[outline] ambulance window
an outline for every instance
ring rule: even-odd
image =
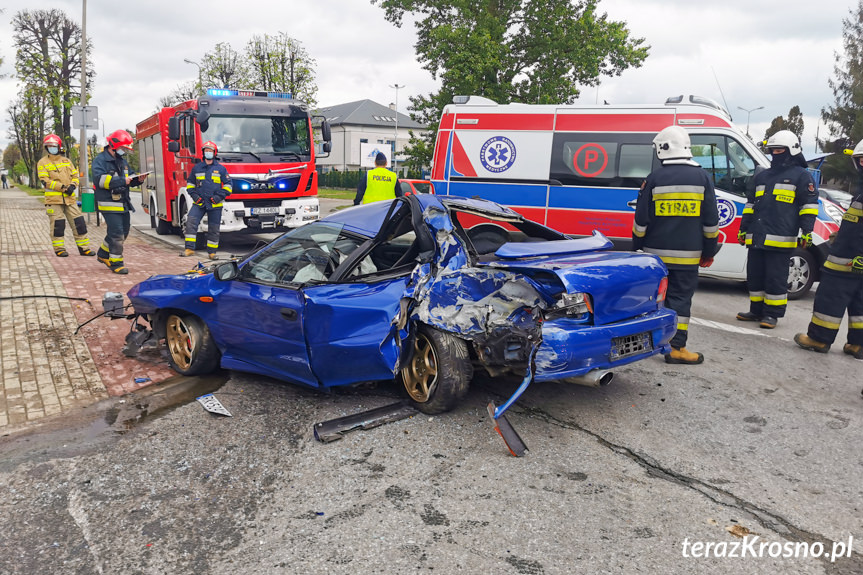
[[[693,159],[711,175],[716,188],[741,196],[745,196],[747,186],[755,171],[755,162],[743,146],[734,140],[725,136],[717,135],[691,135]]]
[[[652,145],[639,145],[623,144],[620,148],[620,163],[618,173],[621,178],[637,178],[642,179],[647,177],[652,170],[653,162],[655,155]]]

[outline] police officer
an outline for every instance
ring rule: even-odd
[[[359,181],[356,196],[354,200],[354,205],[364,204],[384,200],[390,200],[404,196],[395,173],[386,169],[387,159],[383,153],[378,152],[375,158],[375,168],[367,172],[365,178],[361,177]]]
[[[141,185],[147,174],[136,178],[124,156],[132,151],[133,140],[130,134],[123,130],[117,130],[108,135],[107,143],[102,152],[95,157],[92,163],[92,173],[95,190],[95,198],[99,212],[104,217],[106,224],[106,236],[97,253],[98,260],[106,265],[114,274],[129,274],[123,260],[124,242],[130,231],[130,212],[134,210],[129,195],[129,187]]]
[[[802,153],[797,135],[788,130],[782,130],[770,137],[766,145],[771,154],[771,167],[755,175],[749,189],[737,241],[748,248],[747,263],[747,281],[750,298],[750,311],[737,313],[739,321],[759,321],[762,328],[771,329],[775,327],[778,319],[784,316],[787,305],[787,285],[790,257],[796,246],[807,248],[812,242],[811,234],[818,211],[818,194]]]
[[[668,286],[665,305],[676,312],[678,317],[677,330],[671,341],[672,351],[664,357],[668,364],[699,364],[703,362],[703,354],[689,351],[685,347],[687,340],[692,296],[697,286],[699,265],[709,267],[717,250],[718,224],[718,209],[712,180],[705,170],[692,160],[690,139],[683,127],[671,126],[662,130],[653,141],[657,156],[663,165],[651,173],[641,187],[637,201],[633,232],[633,248],[659,256],[668,268]]]
[[[79,254],[85,256],[95,256],[94,252],[89,249],[89,241],[85,220],[77,204],[75,193],[79,183],[78,172],[70,160],[62,154],[62,139],[53,133],[44,138],[43,143],[46,153],[37,163],[37,174],[44,188],[44,201],[49,219],[49,229],[55,254],[60,257],[67,257],[68,253],[64,245],[66,219],[72,228]]]
[[[793,339],[800,347],[826,354],[837,336],[843,316],[847,310],[849,316],[847,340],[843,352],[863,361],[863,140],[853,150],[852,157],[860,178],[855,195],[830,246],[829,254],[821,270],[819,287],[816,293],[812,318],[809,324],[807,334],[798,333]]]
[[[215,159],[219,149],[213,141],[207,141],[202,146],[203,159],[194,166],[187,180],[187,191],[194,202],[188,213],[184,232],[185,236],[185,249],[181,257],[191,256],[195,253],[197,230],[203,216],[206,212],[208,222],[207,243],[208,259],[215,259],[219,243],[221,217],[224,199],[232,192],[231,179],[225,167]]]

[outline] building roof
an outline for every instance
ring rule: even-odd
[[[332,126],[343,125],[351,125],[389,127],[395,127],[396,119],[396,112],[388,107],[371,100],[366,99],[358,101],[320,108],[315,113],[324,115]],[[423,125],[413,120],[406,114],[398,113],[398,128],[425,129]]]

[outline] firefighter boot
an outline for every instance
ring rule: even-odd
[[[68,257],[68,252],[63,248],[59,248],[61,249],[55,249],[55,255],[59,257]]]
[[[846,343],[843,348],[844,353],[852,356],[857,359],[863,360],[863,345],[853,345],[849,343]]]
[[[217,257],[216,253],[210,253],[209,252],[208,257],[210,260],[215,260]]]
[[[125,275],[129,273],[122,260],[117,261],[113,261],[109,263],[109,268],[113,273],[118,274]]]
[[[78,251],[81,256],[94,256],[97,254],[88,248],[84,247],[80,247],[79,246]]]
[[[736,317],[737,320],[742,321],[760,321],[761,318],[755,314],[748,312],[739,312]]]
[[[766,329],[772,329],[776,327],[777,323],[777,319],[769,316],[761,318],[759,326]]]
[[[820,353],[828,353],[831,344],[820,342],[810,337],[807,334],[799,333],[794,336],[794,340],[797,345],[804,349],[811,350]]]
[[[188,257],[193,256],[195,255],[195,251],[190,249],[186,248],[183,253],[180,254],[180,257]]]
[[[665,355],[665,362],[671,364],[685,364],[694,365],[703,363],[704,359],[703,354],[696,352],[691,352],[684,348],[676,348],[672,347],[672,350],[669,354]]]

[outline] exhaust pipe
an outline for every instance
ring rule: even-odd
[[[570,383],[592,387],[598,387],[608,385],[613,380],[614,376],[613,372],[605,369],[595,369],[581,376],[567,378],[563,381]]]

